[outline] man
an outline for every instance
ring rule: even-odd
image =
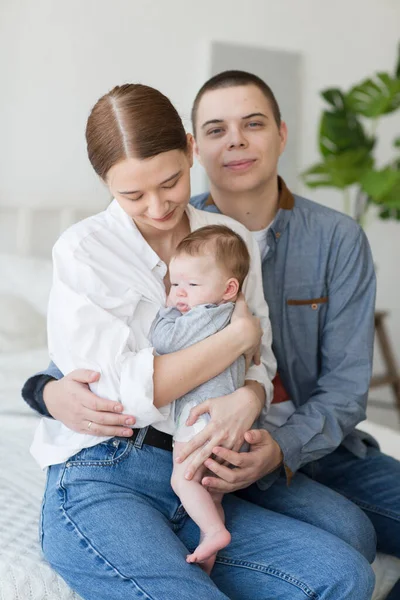
[[[224,449],[219,450],[218,455],[237,467],[233,470],[208,460],[208,468],[222,479],[208,477],[204,483],[212,488],[227,492],[244,488],[275,468],[276,443],[281,450],[288,480],[297,472],[289,488],[283,486],[283,476],[263,495],[254,485],[241,494],[266,507],[308,521],[323,528],[327,528],[326,519],[333,521],[319,495],[328,491],[323,488],[316,489],[311,478],[357,503],[374,523],[379,550],[400,557],[400,463],[380,452],[373,440],[354,428],[364,418],[372,365],[374,325],[375,278],[368,242],[362,230],[352,219],[300,197],[292,195],[278,175],[278,160],[286,144],[287,130],[272,92],[263,81],[247,73],[231,71],[219,74],[205,83],[195,99],[192,114],[196,153],[210,178],[210,192],[196,197],[191,201],[197,208],[222,212],[241,222],[251,230],[259,243],[263,262],[264,293],[269,306],[274,343],[273,348],[278,365],[280,396],[286,389],[294,409],[283,424],[272,432],[273,442],[265,431],[252,432],[253,453],[239,455]],[[306,510],[299,507],[305,498],[293,498],[292,487],[310,491]],[[281,421],[287,418],[287,401],[272,406]]]
[[[364,418],[372,361],[375,279],[369,246],[363,231],[348,217],[292,194],[278,176],[278,160],[285,147],[287,132],[271,89],[257,77],[244,72],[226,72],[210,79],[200,90],[193,107],[193,125],[196,154],[208,173],[211,192],[191,199],[194,205],[205,210],[220,211],[240,221],[254,232],[262,253],[264,290],[269,307],[278,367],[274,406],[277,428],[271,432],[255,431],[246,434],[251,452],[238,454],[221,448],[215,452],[234,466],[231,470],[211,459],[206,464],[218,477],[207,477],[204,482],[209,487],[227,492],[240,490],[240,495],[273,511],[310,523],[345,540],[370,560],[374,557],[374,541],[369,520],[347,497],[358,503],[372,521],[378,534],[378,549],[400,557],[400,512],[397,500],[400,494],[400,463],[378,452],[374,441],[355,431],[355,426]],[[80,371],[67,376],[62,384],[72,398],[85,398],[86,407],[77,406],[73,421],[66,422],[63,405],[47,392],[52,386],[59,385],[50,374],[31,378],[24,387],[24,397],[33,407],[53,416],[77,431],[91,423],[91,433],[99,435],[128,435],[126,416],[113,413],[89,392],[86,385],[97,377],[92,372]]]

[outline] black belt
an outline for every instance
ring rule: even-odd
[[[172,440],[173,440],[172,436],[156,429],[151,426],[149,426],[146,433],[144,438],[143,443],[148,445],[172,452],[173,448]],[[134,442],[142,429],[133,429],[133,435],[129,439]]]

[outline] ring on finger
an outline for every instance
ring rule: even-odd
[[[92,425],[92,421],[89,421],[87,427],[87,428],[89,431]]]

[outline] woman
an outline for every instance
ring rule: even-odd
[[[52,356],[64,373],[81,366],[102,372],[99,381],[91,387],[100,396],[114,400],[120,398],[126,409],[137,417],[133,438],[98,438],[74,432],[55,422],[42,422],[32,449],[41,466],[49,466],[41,523],[43,553],[57,572],[85,599],[189,599],[195,594],[199,600],[230,598],[254,600],[271,598],[368,599],[373,584],[363,558],[329,534],[319,533],[317,544],[308,525],[281,516],[280,542],[272,544],[269,533],[270,513],[231,495],[224,500],[225,518],[233,540],[218,558],[210,579],[200,568],[186,563],[185,557],[198,543],[198,529],[183,511],[169,484],[173,459],[168,440],[172,425],[171,402],[225,369],[243,353],[256,358],[261,338],[260,324],[239,301],[230,326],[215,335],[183,351],[155,358],[147,339],[149,327],[159,307],[164,304],[169,284],[166,266],[177,243],[192,230],[209,223],[225,223],[238,231],[250,246],[251,239],[242,226],[223,216],[200,212],[188,207],[191,143],[174,108],[162,94],[146,86],[128,85],[116,88],[97,102],[87,122],[87,142],[90,161],[115,198],[108,210],[73,227],[61,237],[54,250],[55,275],[49,308],[49,343]],[[266,309],[263,299],[258,254],[251,245],[252,265],[246,290],[250,308],[261,317],[265,331],[262,341],[262,364],[250,367],[245,386],[233,394],[210,402],[209,440],[202,452],[207,456],[221,442],[232,448],[240,447],[244,435],[261,411],[273,369]],[[317,570],[322,553],[327,561],[339,551],[343,559],[342,572],[322,575]],[[290,572],[283,568],[307,540],[310,547],[310,563],[305,565],[292,562]],[[347,564],[359,567],[345,578]]]

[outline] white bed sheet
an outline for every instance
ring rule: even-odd
[[[0,600],[79,600],[79,598],[51,568],[42,557],[38,537],[38,525],[41,502],[45,480],[45,475],[35,463],[29,452],[29,448],[38,418],[30,408],[26,406],[20,396],[20,388],[26,377],[47,364],[47,349],[42,349],[10,355],[0,354],[0,413],[1,425],[0,448],[0,596]]]
[[[0,453],[0,600],[79,600],[79,598],[49,566],[42,557],[38,538],[38,525],[42,495],[45,482],[45,475],[34,462],[29,452],[29,448],[38,418],[22,400],[20,396],[20,388],[26,377],[39,370],[47,363],[47,350],[42,348],[37,350],[10,355],[0,355],[0,416],[1,422]],[[377,583],[373,600],[383,600],[395,582],[400,576],[400,560],[379,555],[374,565],[377,578]],[[381,443],[384,451],[400,459],[400,436],[388,429],[366,421],[359,427],[376,436]]]

